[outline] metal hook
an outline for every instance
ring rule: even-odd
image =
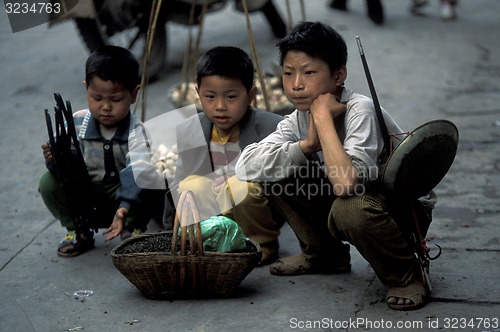
[[[439,250],[437,254],[433,257],[431,257],[427,252],[425,255],[428,260],[435,260],[440,257],[440,256],[442,252],[442,248],[438,244],[435,244],[437,248],[438,247]]]

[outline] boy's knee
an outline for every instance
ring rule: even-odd
[[[261,198],[264,197],[264,192],[262,186],[258,183],[252,182],[248,182],[247,185],[249,195],[250,195],[253,197]]]
[[[46,171],[40,178],[38,190],[42,197],[46,197],[52,195],[57,191],[58,191],[60,187],[59,182],[55,175],[53,175],[50,171]]]
[[[192,175],[187,177],[179,183],[179,190],[180,192],[185,191],[191,191],[196,192],[209,190],[211,193],[212,189],[212,180],[209,179],[205,177],[196,175]]]
[[[253,188],[252,183],[238,180],[235,176],[231,176],[227,181],[227,188],[235,204],[238,204],[249,198],[252,194]]]
[[[368,195],[353,195],[355,196],[341,197],[337,198],[332,205],[330,223],[334,223],[336,228],[344,232],[361,231],[366,228],[371,226],[371,221],[380,218],[382,214],[386,214],[379,200],[378,199]],[[329,227],[332,228],[333,225]]]

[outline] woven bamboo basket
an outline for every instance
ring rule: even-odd
[[[191,192],[186,191],[182,193],[178,204],[179,208],[174,221],[174,231],[146,234],[127,239],[114,248],[111,253],[112,260],[116,268],[146,297],[152,299],[169,299],[189,297],[217,297],[228,298],[250,272],[256,267],[261,258],[262,253],[258,244],[247,240],[247,251],[233,253],[203,252],[202,238],[198,212]],[[137,248],[143,248],[145,243],[150,250],[146,252],[137,252]],[[180,227],[182,235],[177,235]]]

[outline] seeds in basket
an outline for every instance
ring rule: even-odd
[[[116,248],[115,253],[121,255],[125,254],[144,253],[171,253],[172,249],[172,232],[163,232],[153,237],[137,237],[134,241],[130,243],[126,246]],[[255,252],[257,251],[254,245],[247,239],[244,244],[244,247],[240,247],[236,252]],[[177,248],[180,249],[180,237],[177,240]],[[188,255],[190,253],[190,245],[188,241],[187,246]],[[180,254],[180,250],[177,250],[177,254]]]

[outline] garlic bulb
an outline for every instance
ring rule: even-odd
[[[172,181],[175,178],[176,164],[178,157],[177,145],[175,145],[170,148],[166,147],[164,144],[160,144],[157,149],[154,153],[152,157],[152,162],[155,167],[157,172],[168,181]]]

